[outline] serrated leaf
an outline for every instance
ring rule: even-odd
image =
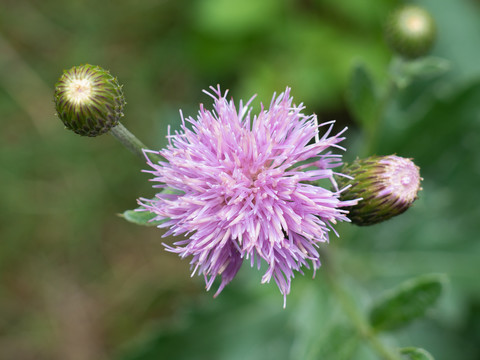
[[[377,98],[374,84],[370,75],[365,67],[361,63],[354,66],[347,95],[347,99],[350,110],[357,121],[362,125],[369,128],[374,122],[375,115],[377,104]]]
[[[399,328],[406,325],[416,318],[423,316],[426,310],[435,303],[440,296],[445,282],[445,276],[436,274],[434,275],[426,275],[406,281],[388,293],[375,304],[370,313],[370,321],[373,327],[377,330],[391,330]]]
[[[127,210],[120,214],[119,215],[124,218],[128,221],[134,223],[138,225],[149,226],[156,226],[160,224],[166,220],[157,221],[153,220],[157,215],[148,211],[145,211],[145,208],[141,207],[133,210]]]
[[[409,360],[434,360],[433,356],[425,350],[421,348],[411,347],[406,347],[408,348],[403,348],[399,351],[402,356],[402,359]]]

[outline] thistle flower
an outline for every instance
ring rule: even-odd
[[[356,205],[349,207],[349,217],[354,224],[362,226],[375,224],[389,219],[402,213],[408,209],[417,198],[417,192],[421,190],[420,183],[422,179],[418,168],[411,159],[391,155],[389,156],[374,156],[364,159],[356,159],[352,164],[347,164],[342,168],[341,172],[349,177],[337,177],[338,184],[347,188],[341,195],[341,199],[347,201],[351,199],[363,198]]]
[[[109,72],[98,66],[86,64],[85,65],[75,66],[62,74],[55,86],[55,91],[54,98],[57,114],[67,128],[80,135],[94,137],[105,133],[114,127],[118,125],[119,120],[123,115],[123,110],[125,103],[122,87],[114,77]]]
[[[341,164],[341,155],[335,155],[328,151],[332,148],[344,149],[337,144],[344,139],[341,135],[346,129],[331,137],[333,122],[321,124],[326,130],[320,139],[316,115],[303,115],[304,105],[293,105],[289,89],[273,99],[268,110],[262,106],[259,114],[252,117],[250,106],[253,96],[245,105],[240,101],[238,112],[233,101],[226,101],[227,93],[211,87],[212,93],[204,92],[214,99],[214,111],[207,110],[201,104],[197,119],[182,117],[181,131],[168,135],[169,143],[166,149],[156,152],[169,162],[152,163],[146,156],[156,188],[175,190],[157,194],[153,200],[140,199],[138,203],[157,216],[152,220],[165,220],[159,227],[170,228],[164,235],[184,236],[172,246],[164,244],[168,251],[179,254],[182,258],[191,257],[192,273],[204,274],[208,291],[217,276],[221,276],[221,282],[215,296],[235,277],[244,260],[249,260],[251,265],[260,268],[263,260],[268,266],[261,283],[269,282],[273,277],[286,300],[295,271],[302,273],[302,267],[318,269],[320,265],[318,245],[329,240],[329,232],[337,221],[349,221],[342,207],[355,205],[357,200],[341,201],[331,169]],[[311,183],[325,178],[335,186],[334,192]]]

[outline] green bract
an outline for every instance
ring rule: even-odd
[[[393,51],[403,57],[412,59],[426,55],[432,47],[436,37],[436,28],[435,23],[432,17],[427,11],[420,7],[413,5],[406,5],[399,8],[391,14],[387,23],[385,31],[386,39]]]
[[[69,70],[64,72],[56,84],[54,98],[57,114],[67,128],[80,135],[94,137],[105,133],[118,124],[119,120],[123,115],[123,110],[125,103],[122,87],[114,77],[107,71],[98,66],[86,64],[73,67]]]
[[[421,179],[419,169],[411,160],[393,155],[388,156],[374,156],[364,159],[358,159],[342,168],[341,173],[349,177],[338,177],[337,181],[340,188],[348,188],[342,192],[340,196],[342,201],[360,199],[357,205],[347,208],[349,212],[348,216],[354,224],[362,226],[375,224],[389,219],[406,211],[416,199],[420,186]]]

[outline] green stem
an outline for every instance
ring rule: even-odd
[[[384,345],[379,339],[367,320],[358,308],[349,293],[341,286],[341,282],[336,271],[332,263],[333,260],[331,256],[323,263],[329,267],[323,270],[327,277],[328,282],[344,311],[354,327],[362,338],[369,343],[370,347],[378,353],[383,360],[401,360],[401,357]],[[330,262],[329,266],[326,264]]]
[[[119,141],[129,150],[136,155],[142,159],[145,160],[143,149],[149,149],[142,142],[119,122],[117,125],[110,130],[110,133]],[[163,160],[161,157],[156,154],[151,153],[147,153],[148,157],[152,162],[157,163]]]
[[[386,85],[380,97],[378,106],[373,119],[371,126],[368,130],[368,135],[366,148],[364,156],[369,156],[374,154],[377,146],[379,132],[382,120],[385,114],[386,109],[391,100],[396,88],[396,85],[393,79],[392,72],[398,71],[397,69],[402,66],[402,61],[399,57],[394,57],[391,61],[389,67],[389,72]]]

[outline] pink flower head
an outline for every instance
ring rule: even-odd
[[[344,149],[337,144],[344,139],[341,135],[346,129],[334,136],[329,136],[334,122],[320,124],[326,131],[320,139],[316,115],[303,115],[304,105],[293,105],[289,87],[278,98],[274,95],[268,111],[262,106],[259,114],[252,117],[250,105],[254,96],[245,105],[240,102],[238,111],[232,99],[228,101],[220,89],[211,87],[212,93],[204,92],[214,99],[214,111],[206,110],[202,104],[197,119],[182,117],[181,131],[168,135],[169,145],[158,153],[168,161],[153,163],[147,159],[157,187],[171,190],[157,194],[153,200],[140,199],[139,203],[156,216],[154,220],[165,220],[159,227],[171,228],[163,235],[183,235],[183,239],[165,247],[170,251],[191,259],[192,273],[204,274],[208,291],[217,276],[221,275],[221,282],[215,296],[234,278],[245,259],[260,268],[263,259],[269,267],[261,280],[268,283],[273,277],[285,299],[290,290],[291,280],[296,270],[302,273],[302,267],[318,269],[320,265],[318,249],[319,243],[328,242],[328,232],[337,221],[349,221],[341,207],[354,205],[357,201],[340,201],[338,188],[334,180],[332,168],[341,165],[341,155],[334,155],[328,150],[332,147]],[[336,191],[331,191],[312,183],[321,179],[329,179]]]

